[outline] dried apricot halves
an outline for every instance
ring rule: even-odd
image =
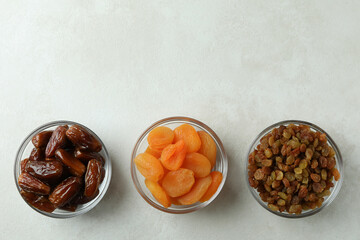
[[[186,155],[186,151],[185,144],[183,140],[181,140],[174,144],[171,144],[164,148],[161,155],[161,162],[166,169],[170,170],[176,170],[180,168],[183,163],[184,160]]]
[[[196,152],[200,149],[201,145],[201,140],[198,134],[195,129],[191,125],[187,124],[184,124],[174,129],[175,138],[174,139],[175,143],[176,142],[182,139],[184,141],[187,148],[187,152],[189,153]]]
[[[202,178],[197,179],[191,191],[186,194],[182,196],[177,199],[182,205],[190,205],[195,203],[199,201],[204,195],[206,193],[212,182],[212,178],[209,174],[209,176]]]
[[[138,170],[145,178],[156,182],[160,180],[164,175],[164,170],[161,164],[160,160],[159,160],[153,156],[147,153],[142,153],[137,156],[134,161]]]
[[[169,208],[167,207],[171,206],[171,201],[169,197],[162,187],[156,182],[152,181],[148,179],[145,179],[145,183],[147,187],[150,191],[156,200],[160,202],[165,208]]]
[[[215,141],[213,139],[209,134],[204,131],[198,131],[198,135],[199,135],[201,141],[201,145],[199,150],[198,153],[200,153],[207,157],[210,162],[212,167],[215,165],[216,161],[217,150]]]
[[[153,129],[149,134],[147,139],[149,144],[149,147],[154,151],[160,151],[173,142],[174,136],[174,132],[169,128],[164,126],[160,126]]]
[[[162,186],[166,192],[170,197],[178,197],[183,195],[189,192],[191,189],[195,181],[194,174],[194,172],[188,169],[181,168],[175,171],[171,171],[165,175],[164,179],[162,181]]]

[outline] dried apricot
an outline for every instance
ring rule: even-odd
[[[156,200],[166,208],[168,208],[170,205],[171,207],[171,201],[169,197],[161,186],[156,182],[152,181],[148,179],[145,179],[145,184],[149,190]]]
[[[152,149],[152,147],[151,149],[149,145],[145,151],[145,153],[148,153],[159,159],[161,155],[162,151]]]
[[[195,180],[194,176],[194,172],[188,169],[181,168],[175,171],[171,171],[165,175],[162,181],[162,186],[166,193],[171,197],[178,197],[183,195],[189,192],[194,184]]]
[[[210,175],[212,178],[212,182],[208,189],[201,199],[199,200],[202,202],[208,201],[216,192],[218,188],[222,181],[223,175],[222,177],[222,173],[217,171],[214,171],[210,173]]]
[[[195,128],[188,124],[184,124],[174,129],[174,134],[175,136],[174,141],[176,142],[182,139],[183,140],[184,140],[187,150],[188,153],[196,152],[200,149],[201,145],[201,140]]]
[[[183,140],[181,140],[173,144],[171,144],[164,148],[161,155],[161,159],[160,159],[163,166],[169,170],[176,170],[180,168],[183,163],[184,160],[186,155],[186,151],[185,144]]]
[[[202,178],[197,179],[191,191],[184,195],[178,198],[179,203],[180,203],[183,205],[190,205],[195,203],[199,201],[202,197],[206,193],[212,182],[212,178],[209,174],[209,176]]]
[[[204,177],[210,174],[211,169],[211,165],[209,160],[203,155],[199,153],[187,153],[184,161],[182,167],[185,168],[189,169],[193,171],[195,175],[195,177],[199,178]]]
[[[136,166],[139,171],[145,178],[156,182],[160,180],[164,175],[164,171],[162,166],[160,160],[159,160],[153,156],[147,153],[140,153],[134,160]]]
[[[153,150],[160,151],[173,142],[174,138],[174,132],[169,128],[164,126],[160,126],[155,128],[149,133],[147,140],[151,149]]]
[[[204,131],[198,131],[198,135],[199,135],[201,141],[201,145],[199,151],[198,149],[198,153],[200,153],[207,157],[211,164],[211,168],[212,166],[213,168],[216,163],[216,157],[217,151],[216,144],[212,137],[207,133]]]

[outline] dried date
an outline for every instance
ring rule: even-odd
[[[57,158],[62,161],[63,164],[67,166],[71,174],[72,174],[75,176],[80,177],[85,173],[86,169],[85,165],[71,154],[67,152],[63,149],[57,149],[55,153],[56,158]]]
[[[53,132],[54,131],[44,131],[39,133],[32,138],[32,142],[35,147],[37,148],[41,148],[46,147]]]
[[[56,207],[61,207],[63,206],[72,200],[78,193],[81,187],[81,179],[77,177],[69,177],[59,184],[53,191],[50,195],[49,197],[49,201]]]
[[[101,168],[102,170],[101,164],[100,162],[94,159],[92,160],[90,160],[88,164],[87,169],[85,176],[85,185],[84,196],[87,197],[92,197],[96,192],[101,181]]]
[[[22,189],[20,193],[24,199],[27,203],[40,210],[47,212],[52,212],[55,210],[55,206],[48,200],[48,198],[44,196],[40,196],[30,192],[27,192],[23,190]]]
[[[41,195],[48,195],[50,192],[50,187],[46,184],[34,177],[28,173],[25,172],[21,174],[20,175],[18,179],[18,183],[21,188],[26,191]]]
[[[92,151],[97,152],[101,151],[102,147],[101,143],[91,134],[85,129],[82,127],[78,125],[72,125],[66,132],[67,137],[78,149],[86,151]]]
[[[56,180],[61,176],[63,172],[63,168],[62,163],[56,160],[54,161],[33,161],[29,160],[26,165],[25,169],[28,173],[41,180],[48,181],[52,181]]]
[[[55,156],[54,155],[56,150],[65,146],[67,142],[66,133],[67,129],[68,131],[68,126],[66,125],[64,126],[60,126],[55,129],[50,138],[46,147],[45,154],[47,158]]]

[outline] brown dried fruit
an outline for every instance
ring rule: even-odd
[[[261,169],[257,169],[254,175],[254,178],[257,180],[262,180],[265,176],[264,171]]]
[[[269,133],[261,138],[260,143],[253,152],[249,155],[248,176],[250,186],[257,189],[262,200],[268,203],[269,208],[280,211],[286,211],[299,214],[303,210],[313,209],[321,206],[325,196],[331,194],[330,190],[334,185],[332,181],[340,179],[340,172],[335,168],[336,162],[335,157],[336,153],[334,149],[327,144],[326,135],[319,132],[314,132],[308,125],[301,125],[289,124],[287,127],[283,126],[274,129]]]
[[[45,154],[44,149],[37,148],[33,148],[33,149],[29,157],[29,160],[34,161],[32,160],[37,161],[41,161],[45,159]]]
[[[101,181],[101,171],[102,167],[100,162],[94,159],[92,160],[90,160],[88,164],[87,169],[85,176],[85,187],[84,196],[87,197],[92,197],[96,192]]]
[[[52,157],[55,155],[55,151],[59,148],[60,148],[64,147],[67,143],[66,132],[68,128],[68,126],[66,125],[64,126],[60,126],[55,129],[50,138],[46,147],[45,154],[47,158]]]
[[[32,138],[32,142],[35,147],[38,148],[42,148],[46,147],[53,132],[54,131],[44,131],[39,133]]]
[[[86,151],[92,151],[97,152],[101,151],[102,147],[101,143],[91,134],[85,129],[82,127],[78,125],[73,125],[67,130],[66,135],[68,138],[78,149]]]
[[[313,181],[317,183],[318,181],[319,183],[321,179],[320,175],[316,174],[310,174],[310,177]]]
[[[73,199],[79,191],[81,187],[81,179],[77,177],[69,177],[59,184],[53,191],[50,195],[49,198],[50,202],[54,204],[54,206],[59,207],[63,206],[67,203],[71,201],[72,197]]]
[[[72,174],[75,176],[80,177],[85,173],[86,169],[85,165],[71,154],[62,149],[58,149],[57,151],[56,149],[55,155],[58,159],[62,161],[63,164],[67,166],[71,174]]]
[[[21,173],[25,171],[25,169],[26,165],[29,160],[29,158],[25,158],[27,159],[23,159],[20,164]]]
[[[50,187],[46,184],[37,179],[29,174],[25,172],[19,175],[18,182],[19,186],[24,190],[28,192],[30,192],[41,195],[48,195],[50,192]]]
[[[61,176],[63,172],[63,168],[62,164],[58,161],[57,160],[53,161],[33,161],[29,160],[26,165],[25,169],[28,173],[41,180],[47,181],[51,181],[56,180]]]
[[[22,189],[20,193],[26,202],[36,208],[42,211],[48,212],[52,212],[55,210],[55,206],[49,201],[47,197],[43,196],[40,196],[30,192],[27,192],[23,190]]]
[[[97,152],[85,152],[78,149],[77,149],[74,154],[76,158],[84,162],[84,163],[88,163],[91,159],[95,159],[101,162],[101,163],[103,167],[105,163],[105,159]]]

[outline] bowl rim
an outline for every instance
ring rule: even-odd
[[[48,217],[59,219],[63,219],[75,217],[86,213],[95,207],[102,199],[105,195],[109,187],[111,181],[112,171],[112,167],[111,160],[105,145],[101,139],[97,135],[97,134],[87,127],[77,122],[68,120],[56,120],[41,125],[30,132],[24,139],[21,143],[16,153],[14,165],[14,176],[15,184],[22,200],[29,206],[34,210],[39,213]],[[22,197],[20,193],[21,189],[18,183],[18,168],[16,168],[20,166],[24,152],[27,147],[31,142],[32,138],[38,133],[44,131],[49,128],[58,126],[63,125],[75,125],[75,124],[80,126],[84,128],[88,131],[101,143],[104,153],[105,163],[107,167],[104,178],[103,183],[105,183],[104,187],[97,197],[92,200],[88,202],[86,207],[80,210],[77,210],[74,212],[67,211],[63,213],[46,212],[41,210],[34,207],[30,204]]]
[[[247,184],[248,188],[252,195],[257,201],[261,206],[270,212],[278,216],[290,219],[296,219],[311,216],[319,212],[327,206],[331,204],[338,194],[342,186],[343,181],[344,177],[343,166],[343,161],[341,153],[338,147],[335,142],[327,132],[318,126],[310,122],[305,121],[301,120],[285,120],[273,124],[267,127],[258,134],[252,142],[246,154],[245,159],[245,165],[246,163],[245,172],[245,180]],[[266,203],[260,199],[258,192],[250,186],[248,179],[248,158],[252,151],[255,149],[256,145],[265,134],[269,133],[272,129],[281,125],[286,125],[291,124],[299,124],[308,125],[312,129],[326,134],[327,139],[328,143],[335,151],[335,155],[336,165],[341,175],[340,179],[336,183],[332,190],[330,195],[326,199],[321,206],[311,210],[304,212],[300,214],[290,214],[286,212],[273,211],[267,207]]]
[[[145,201],[153,207],[163,212],[174,214],[183,214],[193,212],[203,208],[210,204],[220,193],[226,181],[228,169],[228,161],[224,146],[217,134],[208,126],[202,122],[196,119],[190,117],[180,116],[174,116],[161,119],[155,122],[148,127],[139,137],[136,142],[131,155],[131,175],[135,188]],[[183,123],[189,123],[196,126],[210,134],[210,135],[214,140],[221,153],[218,153],[222,162],[224,170],[222,173],[223,177],[222,181],[218,188],[216,193],[207,201],[202,203],[195,203],[196,205],[193,204],[186,208],[180,209],[172,209],[164,208],[159,202],[154,202],[148,198],[140,186],[139,180],[136,176],[136,172],[137,170],[134,161],[137,152],[140,144],[149,133],[153,129],[157,127],[162,125],[176,122]]]

